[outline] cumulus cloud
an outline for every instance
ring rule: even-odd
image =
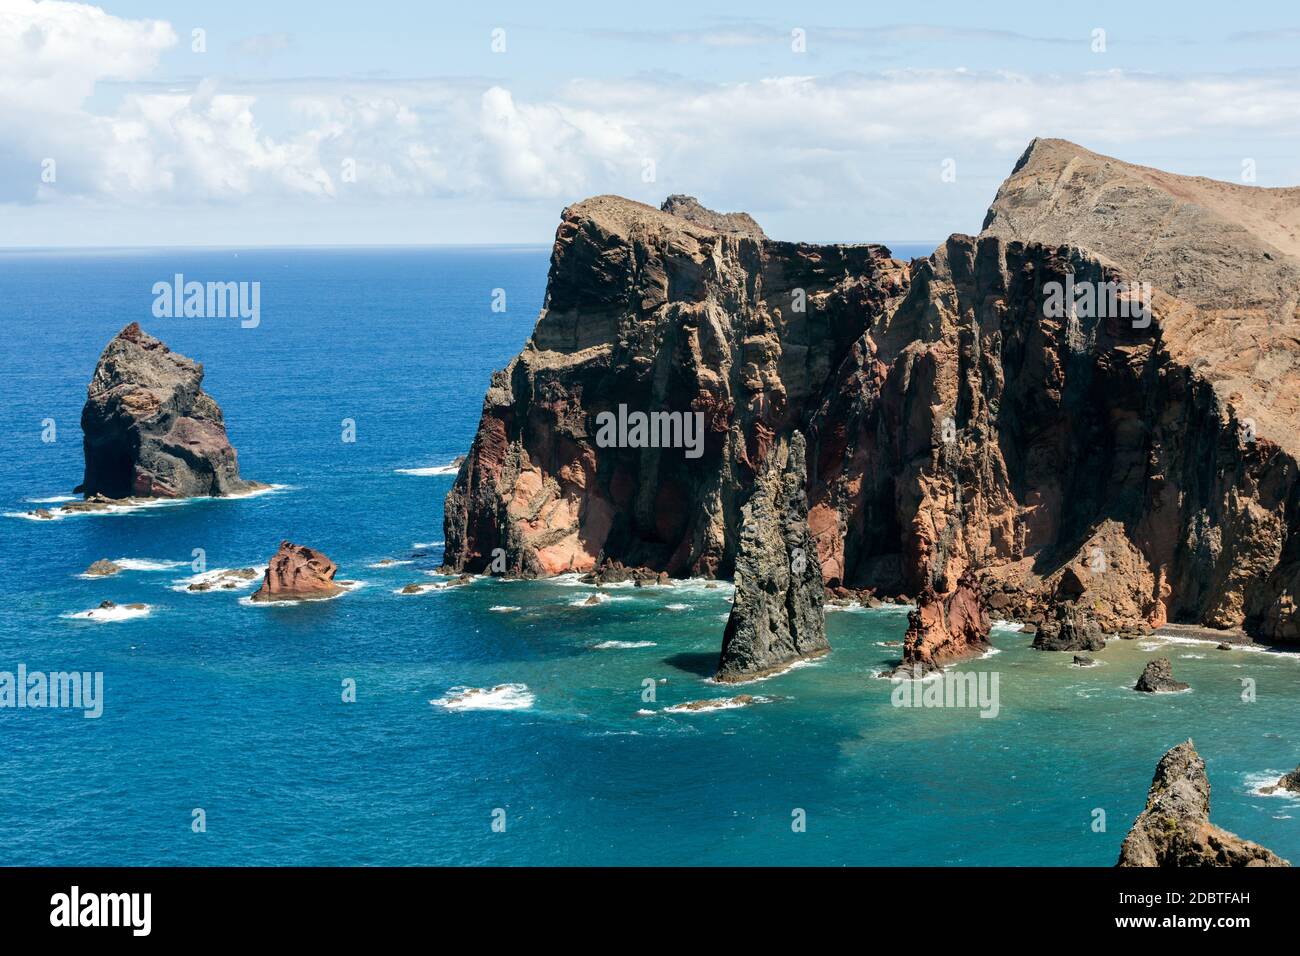
[[[376,203],[444,198],[557,205],[603,191],[649,199],[671,191],[698,192],[721,205],[796,209],[814,206],[937,210],[960,196],[976,217],[1011,158],[1035,135],[1057,135],[1123,153],[1128,143],[1177,143],[1218,133],[1221,142],[1242,144],[1300,129],[1300,82],[1293,73],[1177,77],[1116,72],[1062,75],[936,70],[773,77],[733,83],[695,83],[675,76],[573,81],[545,91],[485,80],[307,80],[161,85],[152,81],[159,54],[177,41],[173,27],[159,21],[119,19],[83,3],[0,1],[0,200],[28,202],[176,203]],[[961,179],[956,191],[937,189],[939,165],[951,157],[964,173],[986,162],[991,181]],[[59,159],[57,184],[41,183],[37,170],[43,157]],[[91,93],[107,80],[119,81],[109,105]]]

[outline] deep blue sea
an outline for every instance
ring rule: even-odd
[[[547,248],[0,253],[0,669],[102,671],[103,717],[86,720],[78,710],[0,710],[0,864],[1112,864],[1163,751],[1190,735],[1209,764],[1216,822],[1300,862],[1300,803],[1254,790],[1300,763],[1300,657],[1158,640],[1112,642],[1092,670],[1070,667],[1071,655],[1032,652],[1027,635],[995,629],[997,653],[964,668],[999,674],[1000,712],[892,707],[890,684],[871,675],[896,659],[907,616],[899,609],[829,613],[831,656],[763,682],[725,690],[706,681],[720,645],[730,591],[685,581],[664,589],[608,588],[604,603],[585,605],[593,589],[574,581],[500,582],[400,596],[403,584],[436,582],[449,463],[469,447],[491,371],[503,367],[528,337],[543,299]],[[81,477],[80,407],[99,352],[131,320],[206,367],[205,389],[221,404],[245,477],[282,486],[272,494],[41,522],[14,516],[71,491]],[[248,590],[186,591],[194,549],[203,549],[209,571],[263,565],[283,538],[324,550],[359,587],[333,601],[274,607],[247,605]],[[192,279],[260,281],[261,326],[245,330],[233,319],[154,319],[151,286],[180,272]],[[1146,659],[1167,654],[1190,693],[1149,697],[1130,690]],[[143,616],[99,622],[70,616],[108,600],[149,605]],[[744,692],[759,698],[747,707],[681,714],[672,705]],[[122,575],[93,581],[78,576],[96,559],[131,559]],[[514,685],[476,699],[487,707],[456,707],[456,688]],[[507,312],[492,312],[493,289],[506,289]],[[1255,680],[1257,700],[1242,701],[1242,677]],[[344,418],[355,421],[355,442],[342,441]],[[344,702],[344,682],[355,681],[356,702]]]

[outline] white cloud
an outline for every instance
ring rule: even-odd
[[[159,54],[177,40],[165,22],[119,19],[83,3],[0,1],[0,200],[141,205],[381,204],[398,201],[510,202],[558,207],[588,195],[614,191],[650,201],[672,191],[692,192],[723,208],[826,211],[828,220],[853,214],[890,221],[972,228],[1012,159],[1034,135],[1062,136],[1131,158],[1137,146],[1181,148],[1213,141],[1254,156],[1267,141],[1294,149],[1294,130],[1300,130],[1300,80],[1294,73],[1175,77],[1114,72],[1050,75],[945,70],[779,77],[739,83],[693,83],[674,77],[573,81],[543,94],[527,86],[475,80],[305,80],[256,83],[202,82],[169,89],[152,82]],[[108,107],[91,93],[104,80],[128,81]],[[60,161],[57,184],[39,183],[39,163],[47,156]],[[939,184],[938,165],[949,156],[958,162],[958,184]],[[654,160],[658,181],[642,182],[645,160]]]

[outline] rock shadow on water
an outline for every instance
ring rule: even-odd
[[[718,660],[718,652],[683,652],[665,657],[662,662],[681,671],[703,678],[711,678],[717,670]]]

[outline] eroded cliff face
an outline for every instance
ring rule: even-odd
[[[730,576],[735,564],[741,508],[778,435],[787,438],[802,423],[842,356],[862,334],[869,317],[882,311],[906,286],[908,269],[879,246],[816,246],[777,242],[726,232],[618,197],[598,197],[565,209],[553,252],[545,309],[526,348],[504,371],[493,376],[475,440],[446,502],[446,562],[457,570],[481,571],[502,548],[509,573],[534,576],[592,569],[602,554],[629,567],[644,566],[678,575]],[[697,458],[683,448],[600,447],[596,418],[623,405],[628,412],[698,414],[704,432]]]
[[[1171,621],[1246,629],[1276,640],[1300,640],[1293,596],[1300,587],[1296,396],[1281,392],[1300,381],[1294,303],[1279,286],[1300,265],[1268,240],[1291,222],[1298,191],[1274,190],[1258,201],[1219,197],[1212,183],[1145,171],[1057,141],[1035,141],[997,197],[984,235],[950,237],[933,255],[904,267],[879,246],[813,246],[769,241],[742,223],[692,212],[689,220],[615,197],[599,197],[566,209],[553,254],[546,308],[525,351],[492,381],[477,438],[446,503],[447,556],[456,570],[482,570],[499,546],[514,574],[587,570],[602,556],[675,574],[730,575],[735,565],[740,512],[772,447],[797,431],[806,436],[810,529],[826,586],[908,595],[950,595],[969,571],[994,616],[1051,621],[1057,600],[1070,600],[1106,633],[1136,632]],[[600,448],[594,441],[594,416],[621,403],[634,410],[702,411],[707,432],[700,458],[677,449]],[[1121,291],[1133,311],[1047,310],[1051,283],[1134,285],[1153,281],[1150,322],[1138,315],[1138,296]],[[1249,240],[1253,270],[1239,302],[1218,308],[1229,244]],[[1259,347],[1243,348],[1242,330],[1262,329]],[[1144,235],[1115,240],[1109,231],[1124,226]],[[1178,229],[1191,252],[1178,260]]]

